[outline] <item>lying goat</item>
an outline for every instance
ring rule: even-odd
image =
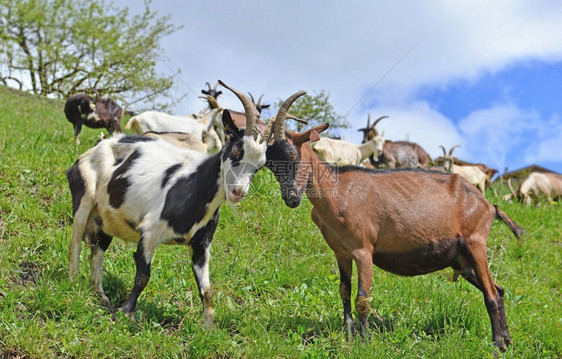
[[[489,181],[488,177],[479,167],[475,166],[459,166],[454,164],[454,159],[452,155],[453,150],[457,147],[460,147],[460,145],[454,145],[450,150],[448,154],[447,154],[444,146],[440,146],[442,149],[444,154],[443,159],[444,168],[449,172],[457,174],[464,178],[479,189],[482,194],[485,194],[485,190],[486,182]]]
[[[83,125],[92,128],[106,128],[111,135],[114,131],[121,132],[121,127],[120,122],[123,115],[124,111],[114,100],[108,98],[102,99],[95,99],[85,94],[78,94],[69,96],[65,104],[64,111],[67,120],[73,124],[76,145],[80,144],[79,136]]]
[[[179,148],[163,140],[140,136],[118,136],[99,142],[95,147],[84,153],[74,165],[66,171],[73,200],[74,221],[72,238],[69,248],[69,277],[72,282],[78,275],[81,241],[85,240],[91,245],[90,268],[90,284],[105,303],[110,304],[102,288],[102,265],[103,257],[114,236],[129,242],[137,243],[137,250],[134,255],[136,270],[134,286],[126,301],[119,309],[130,316],[134,313],[138,297],[149,281],[151,261],[156,247],[161,244],[174,244],[189,245],[191,252],[193,269],[203,305],[205,322],[208,326],[212,324],[213,310],[211,300],[212,296],[209,278],[209,266],[210,244],[218,222],[220,205],[226,201],[232,203],[240,202],[245,197],[254,173],[266,163],[265,153],[271,126],[264,136],[258,135],[254,125],[259,115],[246,96],[237,90],[231,89],[243,103],[248,119],[248,125],[245,135],[233,123],[227,111],[222,119],[232,138],[219,153],[211,157],[195,151]],[[278,118],[284,120],[284,115],[290,104],[303,93],[297,93],[286,100],[279,111]]]
[[[342,140],[337,140],[325,137],[321,138],[317,141],[312,143],[312,148],[321,159],[327,162],[332,163],[338,166],[351,165],[359,166],[365,159],[372,155],[377,157],[381,154],[385,140],[382,136],[376,136],[364,144],[358,145]]]
[[[351,292],[352,262],[356,262],[358,275],[358,289],[355,305],[359,318],[361,335],[368,335],[367,318],[371,310],[368,298],[372,282],[373,264],[387,271],[404,276],[414,276],[452,267],[457,278],[459,274],[482,292],[491,322],[493,339],[499,349],[504,350],[511,340],[508,329],[504,305],[504,290],[492,281],[486,255],[486,242],[494,218],[503,220],[518,239],[524,231],[502,211],[488,202],[471,184],[458,175],[418,169],[374,170],[351,166],[335,168],[320,160],[306,142],[319,140],[319,133],[329,126],[325,124],[303,133],[290,133],[296,160],[291,172],[285,177],[287,182],[296,182],[299,193],[306,192],[312,205],[312,219],[319,228],[326,241],[335,254],[340,273],[340,294],[343,302],[344,316],[344,329],[350,334],[354,333],[355,327],[351,312]]]

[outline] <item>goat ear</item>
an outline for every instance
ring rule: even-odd
[[[296,147],[300,146],[304,143],[310,140],[311,142],[318,141],[320,138],[319,133],[323,132],[325,130],[329,127],[329,123],[326,123],[321,125],[307,131],[303,133],[298,134],[294,134],[293,139],[294,137],[293,142]]]
[[[320,140],[320,137],[318,132],[314,129],[313,128],[310,132],[309,140],[312,142],[316,142],[316,141]]]
[[[224,110],[222,114],[222,121],[224,128],[225,133],[230,136],[232,137],[241,138],[242,136],[241,132],[240,131],[233,121],[230,113],[228,110]]]
[[[313,129],[318,133],[320,133],[324,131],[329,128],[329,123],[325,123],[323,124],[318,126]]]

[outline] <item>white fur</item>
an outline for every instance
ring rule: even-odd
[[[152,111],[145,112],[131,118],[124,129],[131,130],[138,135],[149,131],[160,132],[178,132],[187,133],[193,135],[202,141],[204,132],[213,141],[211,144],[221,149],[225,142],[222,121],[222,109],[212,109],[209,113],[202,115],[197,115],[175,116],[160,112]],[[219,129],[219,134],[214,130],[213,125]]]
[[[326,162],[333,163],[339,166],[350,165],[358,166],[367,158],[371,155],[377,157],[382,153],[384,142],[384,138],[381,136],[375,136],[374,138],[362,145],[358,145],[342,140],[338,140],[327,138],[322,138],[318,141],[312,143],[312,149],[317,153],[319,158]]]

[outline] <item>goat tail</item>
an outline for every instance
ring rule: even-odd
[[[125,127],[125,130],[130,130],[134,122],[136,122],[136,115],[135,117],[131,117],[127,123]]]
[[[515,236],[518,240],[519,239],[527,232],[515,222],[504,212],[494,205],[496,213],[495,214],[495,218],[497,218],[503,221],[509,228]]]

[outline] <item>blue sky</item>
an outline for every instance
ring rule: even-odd
[[[344,139],[359,144],[360,136],[356,129],[365,125],[368,112],[372,117],[390,115],[378,125],[387,138],[393,140],[409,139],[420,144],[434,157],[440,155],[439,144],[448,147],[461,144],[454,154],[467,161],[485,163],[501,171],[517,169],[535,163],[562,173],[562,1],[547,0],[539,2],[498,0],[419,1],[407,0],[398,2],[349,0],[345,2],[332,0],[316,1],[287,0],[282,2],[244,1],[231,2],[214,0],[198,1],[160,0],[150,5],[162,15],[170,14],[172,22],[184,27],[162,41],[163,62],[157,65],[162,74],[171,75],[170,69],[181,70],[175,91],[188,96],[173,112],[179,114],[198,112],[205,105],[197,97],[207,81],[214,83],[219,78],[238,89],[264,95],[265,102],[273,103],[299,90],[312,93],[324,90],[330,94],[330,100],[339,114],[348,114],[347,119],[353,128],[340,132]],[[223,107],[242,108],[235,97],[225,91],[218,101]],[[118,5],[142,11],[142,0],[123,0]]]
[[[512,146],[521,146],[520,149],[513,148],[506,156],[506,165],[511,165],[509,169],[513,170],[536,162],[538,164],[562,173],[562,148],[554,146],[552,156],[534,157],[533,153],[525,153],[524,151],[538,151],[533,142],[537,140],[560,139],[562,104],[562,63],[546,63],[538,61],[530,61],[514,65],[492,74],[485,74],[474,81],[460,80],[443,87],[429,86],[421,88],[417,91],[417,97],[432,104],[438,112],[449,118],[457,125],[477,109],[490,109],[502,104],[509,104],[516,106],[523,118],[528,117],[532,123],[537,123],[546,133],[534,133],[539,132],[532,129],[525,131],[518,131],[513,140]],[[473,155],[472,160],[479,161],[477,157]],[[466,153],[465,157],[472,157]],[[550,128],[555,133],[550,133]]]

